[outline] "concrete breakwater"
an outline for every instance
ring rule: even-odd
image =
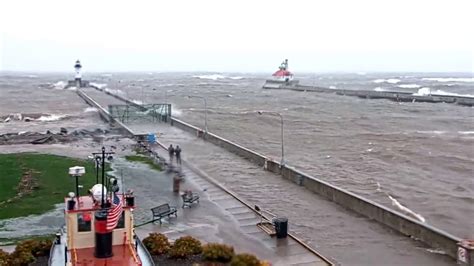
[[[333,93],[339,95],[352,96],[369,99],[387,99],[399,102],[417,102],[440,103],[450,103],[465,106],[474,106],[474,98],[472,97],[449,95],[438,95],[434,94],[428,95],[418,95],[408,92],[386,91],[362,90],[333,89],[321,87],[317,87],[302,85],[288,86],[284,85],[278,86],[268,86],[264,83],[263,89],[282,89],[298,91],[302,91],[326,93]]]

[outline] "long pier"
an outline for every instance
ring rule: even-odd
[[[393,229],[402,234],[413,238],[423,242],[431,247],[443,250],[449,256],[458,261],[459,265],[465,265],[474,266],[474,243],[462,239],[452,235],[442,230],[416,220],[397,211],[389,208],[351,192],[333,185],[327,182],[312,176],[286,164],[282,165],[266,156],[219,136],[209,132],[205,134],[203,129],[172,117],[171,120],[171,125],[193,134],[204,139],[205,141],[210,142],[261,166],[267,171],[277,174],[283,177],[348,209],[378,222]],[[335,89],[329,89],[301,86],[287,88],[289,89],[303,91],[309,88],[313,88],[312,91],[321,92],[335,92]],[[379,92],[373,91],[350,91],[351,95],[361,97],[365,92],[376,93],[370,95],[379,95],[378,98],[384,98]],[[112,96],[125,102],[141,108],[143,107],[120,96],[111,94]],[[93,106],[101,106],[96,103],[82,91],[79,95],[88,102],[92,101]],[[134,135],[133,131],[121,123],[118,126],[123,126],[125,130]],[[101,107],[103,111],[104,115],[111,115]],[[337,93],[343,93],[344,90],[338,90]],[[451,102],[459,104],[458,100]],[[467,262],[462,262],[464,257]],[[391,95],[387,94],[386,98]],[[281,89],[287,89],[283,87]]]
[[[453,95],[440,95],[436,94],[426,95],[419,95],[408,92],[394,91],[384,91],[362,90],[333,89],[322,87],[309,86],[296,84],[297,85],[289,85],[267,82],[263,85],[263,89],[281,89],[298,91],[309,92],[330,93],[339,95],[352,96],[368,99],[386,99],[399,102],[416,102],[439,103],[449,103],[464,106],[474,106],[474,97],[470,97]]]

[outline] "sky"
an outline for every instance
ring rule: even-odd
[[[333,0],[329,1],[311,0],[274,1],[260,0],[212,0],[136,1],[83,0],[79,1],[59,0],[0,0],[0,70],[23,71],[71,71],[76,59],[80,59],[85,71],[205,71],[228,72],[273,72],[284,58],[288,58],[291,71],[297,72],[406,71],[427,72],[473,72],[474,50],[474,1],[470,0]]]

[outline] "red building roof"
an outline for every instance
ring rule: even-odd
[[[275,72],[275,74],[274,72],[272,76],[282,77],[286,76],[290,76],[293,74],[289,71],[285,70],[279,70]]]

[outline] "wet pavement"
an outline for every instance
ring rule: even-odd
[[[180,237],[190,235],[206,243],[215,242],[232,245],[238,253],[245,252],[255,254],[261,259],[271,260],[272,265],[294,265],[306,263],[313,265],[328,265],[319,258],[290,238],[278,240],[269,236],[256,227],[256,223],[260,220],[251,210],[225,192],[183,166],[182,171],[185,181],[181,186],[181,191],[189,189],[200,195],[200,202],[193,204],[191,208],[182,208],[182,200],[178,193],[172,191],[172,179],[175,174],[164,171],[160,172],[145,168],[141,163],[132,163],[119,159],[114,165],[115,173],[122,177],[124,189],[133,188],[136,199],[135,221],[137,225],[151,220],[152,216],[150,209],[159,205],[167,203],[177,208],[177,217],[164,218],[161,225],[158,221],[146,224],[135,229],[139,237],[143,239],[151,232],[160,232],[167,235],[172,241]]]
[[[264,170],[252,163],[217,146],[163,123],[154,125],[129,125],[133,130],[160,133],[159,141],[166,145],[173,144],[182,147],[183,159],[195,166],[198,170],[212,177],[251,204],[255,204],[280,216],[289,217],[290,230],[303,239],[317,250],[343,264],[352,265],[378,265],[383,261],[385,265],[451,265],[456,263],[448,257],[438,254],[421,243],[404,236],[386,227],[345,209],[338,205],[325,199],[278,176]]]

